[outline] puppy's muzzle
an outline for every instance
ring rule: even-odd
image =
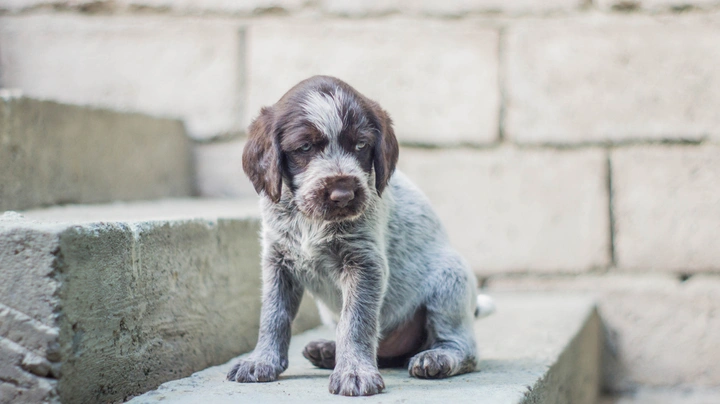
[[[336,176],[325,179],[324,191],[324,201],[327,211],[327,219],[336,220],[357,215],[364,209],[365,195],[363,190],[357,178],[352,176]]]
[[[335,207],[345,208],[355,197],[356,187],[353,179],[348,177],[339,177],[332,181],[332,184],[327,187],[329,191],[329,204]]]

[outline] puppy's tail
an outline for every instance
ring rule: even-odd
[[[476,299],[476,303],[475,318],[481,318],[486,317],[494,313],[496,309],[495,301],[490,296],[483,294],[479,294]]]

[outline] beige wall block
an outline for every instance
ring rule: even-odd
[[[575,293],[582,292],[597,296],[599,300],[600,313],[612,335],[611,344],[616,350],[616,359],[620,361],[607,369],[606,378],[613,390],[626,391],[637,385],[707,387],[720,385],[720,369],[717,365],[720,354],[720,317],[716,316],[720,308],[720,276],[697,275],[682,283],[670,275],[639,275],[601,275],[573,277],[515,278],[491,278],[488,283],[491,291],[565,291]]]
[[[275,11],[295,11],[302,8],[305,4],[305,0],[170,0],[0,0],[0,10],[19,11],[27,11],[40,8],[49,9],[74,9],[87,12],[104,12],[147,11],[152,10],[162,12],[168,11],[176,13],[200,14],[209,13],[218,14],[222,13],[227,14],[249,15]]]
[[[245,141],[232,141],[230,142],[220,142],[208,144],[199,144],[195,146],[194,151],[196,175],[196,188],[201,196],[210,197],[252,197],[257,195],[251,183],[245,174],[242,167],[242,153]]]
[[[125,0],[0,0],[0,9],[15,11],[27,10],[40,7],[88,10],[140,11],[154,10],[162,12],[167,11],[184,14],[201,14],[205,13],[241,15],[248,15],[268,13],[297,13],[305,9],[355,17],[384,15],[392,13],[415,14],[437,16],[460,16],[471,13],[495,13],[500,12],[514,14],[543,13],[558,11],[569,11],[583,7],[587,0],[549,0],[540,2],[535,0],[449,0],[442,1],[432,0],[321,0],[317,2],[302,0]]]
[[[595,0],[594,2],[601,10],[633,10],[638,9],[658,11],[675,10],[682,10],[689,7],[705,9],[720,5],[720,1],[716,0]]]
[[[617,265],[623,269],[641,269],[689,272],[720,269],[720,170],[720,147],[712,145],[702,146],[648,146],[616,149],[612,152],[613,196]]]
[[[246,15],[244,14],[261,13],[267,11],[294,11],[302,8],[306,1],[304,0],[193,0],[115,0],[117,3],[132,7],[146,7],[171,10],[176,12],[199,13],[214,13],[237,14]]]
[[[248,54],[248,102],[247,119],[256,116],[262,106],[273,104],[288,90],[300,81],[316,74],[333,75],[346,81],[362,93],[380,103],[394,119],[397,134],[402,141],[430,143],[489,143],[497,138],[499,99],[497,76],[497,31],[462,22],[384,20],[380,22],[346,21],[335,23],[296,23],[285,20],[254,25],[249,31]]]
[[[637,15],[591,15],[586,17],[537,20],[515,23],[509,27],[504,41],[507,97],[505,132],[510,139],[523,143],[569,143],[672,139],[699,139],[709,136],[720,136],[720,68],[720,24],[710,17],[696,15],[659,19]]]
[[[551,0],[547,1],[523,0],[449,0],[442,1],[432,0],[371,0],[367,1],[345,0],[324,0],[323,9],[329,12],[343,15],[354,16],[382,15],[392,13],[414,14],[438,16],[459,16],[471,13],[484,12],[502,12],[512,14],[543,13],[557,11],[567,11],[581,8],[584,4],[585,0]]]
[[[157,115],[184,118],[190,135],[200,138],[240,129],[240,53],[241,33],[236,24],[217,20],[174,19],[167,17],[110,17],[100,16],[90,17],[63,14],[0,18],[0,47],[3,53],[0,59],[0,83],[5,87],[21,88],[26,95],[72,103],[108,107],[121,110],[136,111]]]
[[[474,269],[482,274],[527,271],[550,272],[555,271],[576,272],[609,265],[609,230],[606,161],[604,153],[597,149],[567,151],[498,149],[478,151],[462,150],[421,150],[405,148],[400,153],[400,168],[427,194],[448,230],[452,242],[470,262]]]
[[[40,5],[47,3],[42,0],[0,0],[0,10],[19,11],[25,9],[36,7]]]

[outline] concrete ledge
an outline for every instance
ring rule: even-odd
[[[647,387],[659,388],[672,386],[682,389],[709,389],[720,387],[720,368],[717,360],[720,356],[720,320],[720,301],[717,297],[720,293],[720,276],[711,274],[698,274],[688,278],[665,273],[646,274],[614,273],[577,276],[557,276],[491,277],[486,283],[491,293],[522,293],[526,291],[549,293],[559,293],[570,290],[596,298],[609,339],[605,367],[605,388],[611,392],[624,393]],[[712,404],[720,401],[705,401]]]
[[[62,203],[99,203],[117,200],[151,199],[161,197],[189,196],[192,192],[192,169],[190,144],[180,121],[154,118],[138,114],[121,113],[14,96],[6,90],[1,90],[0,96],[0,211],[25,209]]]
[[[439,381],[420,380],[409,377],[405,369],[381,370],[387,388],[385,393],[360,400],[373,403],[402,402],[501,403],[595,403],[599,384],[601,341],[600,321],[591,299],[575,296],[511,295],[497,295],[498,313],[477,322],[476,331],[482,359],[477,372]],[[225,381],[225,375],[232,364],[213,367],[197,373],[188,378],[166,383],[156,390],[130,400],[132,404],[169,403],[209,403],[213,404],[245,402],[260,403],[276,402],[315,403],[338,402],[339,398],[328,393],[329,370],[316,369],[302,357],[301,350],[306,343],[317,338],[333,339],[333,331],[323,328],[319,328],[294,337],[290,349],[290,367],[276,383],[242,384]]]
[[[53,401],[70,402],[109,402],[121,400],[156,387],[161,383],[225,361],[252,348],[256,341],[260,306],[259,223],[254,202],[185,200],[119,204],[89,207],[78,206],[26,212],[23,217],[13,212],[0,216],[0,322],[9,326],[0,326],[0,396],[27,402]],[[317,326],[319,319],[307,301],[298,323],[300,330]]]

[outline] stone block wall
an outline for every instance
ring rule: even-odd
[[[337,75],[380,103],[392,114],[402,146],[400,167],[426,191],[449,230],[452,239],[490,289],[580,290],[598,295],[620,362],[608,378],[610,389],[625,390],[639,385],[720,387],[720,372],[701,359],[714,355],[708,339],[720,340],[720,319],[709,296],[720,294],[720,11],[719,0],[415,0],[245,0],[99,0],[0,0],[0,84],[35,97],[182,118],[195,142],[198,192],[210,196],[254,196],[241,170],[240,158],[245,127],[262,105],[271,104],[296,82],[313,74]]]

